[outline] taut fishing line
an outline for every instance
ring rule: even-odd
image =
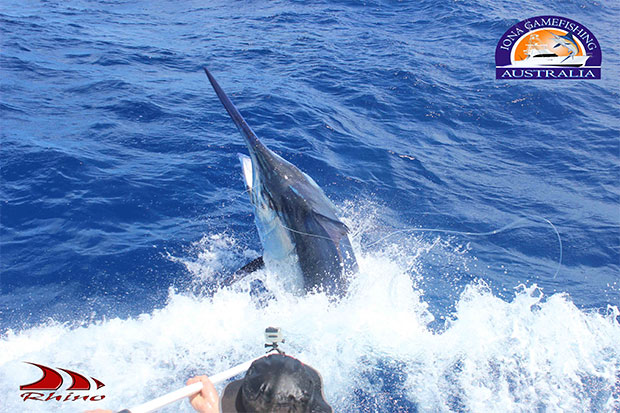
[[[543,221],[551,227],[555,233],[557,237],[559,249],[559,256],[556,270],[553,276],[554,280],[557,276],[561,268],[563,257],[563,248],[560,234],[556,227],[551,221],[544,217],[533,215],[528,215],[530,216],[518,219],[498,229],[486,232],[473,232],[431,228],[411,228],[393,231],[376,241],[364,247],[369,248],[374,246],[397,234],[417,232],[432,232],[457,235],[474,236],[487,236],[494,235],[513,229],[523,227],[517,225],[523,222],[528,222],[533,221],[532,217]],[[290,228],[280,223],[281,226],[289,231],[317,238],[329,239],[331,238],[313,234],[307,233]]]
[[[559,255],[557,267],[552,279],[555,279],[559,272],[562,264],[563,256],[563,248],[560,234],[555,225],[549,220],[547,218],[535,215],[529,215],[529,216],[518,219],[496,230],[485,232],[478,232],[460,231],[443,229],[427,228],[412,228],[394,231],[365,247],[368,248],[380,243],[393,236],[400,233],[423,232],[434,232],[448,234],[471,236],[488,236],[498,234],[516,228],[524,227],[524,225],[518,226],[518,223],[535,221],[532,218],[543,221],[551,227],[555,233],[557,237],[559,249]]]
[[[563,257],[563,248],[561,236],[555,225],[548,219],[544,217],[536,215],[528,215],[512,222],[498,229],[486,232],[480,232],[460,231],[444,229],[430,228],[411,228],[393,231],[376,241],[364,247],[369,248],[374,246],[397,234],[417,232],[433,232],[447,234],[471,236],[477,237],[495,235],[512,229],[524,227],[526,225],[518,225],[523,222],[542,221],[550,226],[556,235],[558,242],[559,252],[558,263],[552,279],[556,278],[561,268]],[[279,222],[282,227],[291,232],[313,237],[327,239],[331,238],[319,235],[307,233],[293,229]],[[241,196],[247,193],[252,193],[249,188],[232,198],[231,202],[237,199]],[[355,238],[359,233],[352,237]]]

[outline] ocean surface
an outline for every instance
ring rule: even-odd
[[[325,2],[235,1],[134,2],[136,1],[3,1],[0,7],[0,215],[0,412],[37,412],[130,407],[180,387],[194,374],[214,374],[263,353],[263,328],[280,325],[287,341],[281,348],[322,372],[327,398],[337,412],[608,412],[620,410],[620,63],[620,4],[612,1],[442,1],[329,1]],[[267,268],[226,289],[217,282],[262,253],[236,154],[248,151],[205,77],[207,66],[262,140],[273,150],[313,177],[335,203],[349,228],[360,267],[345,298],[333,303],[323,294],[297,295],[287,288],[284,275]],[[499,37],[516,22],[537,15],[561,15],[582,23],[599,38],[603,59],[601,81],[495,81],[494,52]],[[41,372],[24,361],[72,370],[102,380],[105,400],[97,402],[22,401],[19,386],[38,380]],[[163,410],[192,412],[186,400]]]

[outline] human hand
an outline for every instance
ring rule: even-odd
[[[203,375],[195,377],[189,379],[186,384],[190,385],[197,382],[202,382],[203,386],[200,392],[190,397],[189,399],[192,406],[197,412],[204,413],[219,413],[219,397],[217,391],[208,377]]]

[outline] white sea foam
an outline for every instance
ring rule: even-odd
[[[210,295],[170,290],[168,303],[162,308],[136,318],[105,320],[74,328],[52,322],[20,331],[9,331],[0,341],[0,410],[8,412],[35,411],[76,411],[89,408],[119,409],[132,406],[179,387],[192,375],[216,373],[263,353],[263,329],[268,326],[280,326],[286,335],[284,350],[318,369],[323,375],[327,398],[337,411],[403,411],[403,406],[417,406],[418,411],[611,411],[618,406],[620,367],[620,326],[617,321],[618,309],[610,306],[607,315],[580,311],[565,294],[546,297],[536,285],[520,286],[513,300],[499,299],[482,281],[469,284],[456,301],[455,308],[444,328],[431,328],[434,317],[415,281],[425,272],[416,262],[421,253],[438,246],[418,241],[415,245],[399,246],[395,243],[380,251],[359,253],[360,272],[352,281],[350,292],[341,302],[333,303],[323,294],[297,296],[281,285],[277,274],[261,271],[251,278],[260,278],[273,297],[257,297],[251,291],[249,279]],[[99,392],[107,396],[102,402],[22,402],[18,386],[37,380],[41,372],[23,361],[70,369],[93,376],[106,384]],[[187,267],[200,281],[210,278],[223,263],[239,255],[230,236],[208,236],[199,245],[198,258],[186,260]],[[185,400],[164,411],[193,411]]]

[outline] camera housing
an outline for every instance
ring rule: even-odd
[[[267,327],[265,330],[265,342],[266,340],[265,348],[269,348],[268,352],[275,351],[279,353],[284,354],[278,347],[278,343],[285,343],[281,329],[278,327]]]

